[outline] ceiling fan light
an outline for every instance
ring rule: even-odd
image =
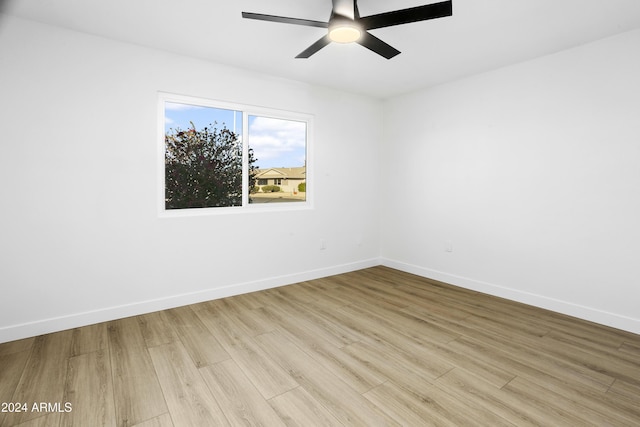
[[[362,32],[357,26],[353,25],[343,25],[332,26],[329,30],[329,37],[333,42],[342,43],[350,43],[355,42],[361,38]]]

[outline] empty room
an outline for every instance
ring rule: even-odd
[[[640,3],[636,0],[395,0],[222,1],[218,0],[0,0],[0,124],[2,193],[0,215],[0,426],[7,426],[455,426],[640,426],[640,90]]]

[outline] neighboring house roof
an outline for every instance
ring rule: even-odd
[[[295,167],[293,168],[278,168],[260,169],[256,170],[255,179],[272,179],[276,178],[285,179],[306,179],[306,167]]]

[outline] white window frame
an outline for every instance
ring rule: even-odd
[[[179,217],[228,214],[233,213],[286,211],[308,210],[313,208],[313,156],[312,152],[314,131],[313,122],[314,116],[309,114],[228,102],[162,92],[158,92],[158,158],[157,162],[158,176],[157,190],[158,216],[163,217]],[[172,209],[166,209],[165,196],[165,102],[172,102],[214,108],[238,111],[242,113],[243,163],[243,195],[242,206]],[[249,203],[248,180],[248,154],[249,116],[258,116],[279,119],[306,122],[306,167],[305,171],[306,192],[304,201],[273,203]]]

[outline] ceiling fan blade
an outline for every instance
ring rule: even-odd
[[[284,23],[307,26],[323,28],[328,28],[328,24],[329,23],[325,22],[303,19],[286,17],[270,15],[254,13],[246,12],[242,12],[242,17],[247,19],[251,19],[274,22]]]
[[[330,43],[331,41],[328,35],[326,35],[320,39],[296,56],[296,58],[308,58]]]
[[[356,42],[387,59],[390,59],[397,55],[402,53],[383,41],[365,31],[361,38]]]
[[[369,30],[420,21],[444,17],[452,15],[452,0],[410,8],[368,16],[360,18],[359,22],[365,30]]]

